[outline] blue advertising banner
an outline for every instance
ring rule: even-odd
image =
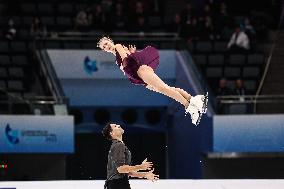
[[[58,78],[63,79],[107,79],[122,78],[126,79],[122,72],[115,63],[115,56],[110,53],[105,52],[100,50],[47,50],[47,52],[54,68]],[[159,50],[160,59],[160,63],[157,69],[157,74],[162,78],[175,78],[175,74],[176,52],[173,50]]]
[[[214,116],[213,121],[213,148],[214,152],[284,152],[284,115],[278,114],[280,115],[234,115],[230,116],[228,115],[224,115]]]
[[[73,117],[71,116],[22,116],[4,115],[0,117],[0,153],[74,153],[74,124]]]
[[[115,63],[115,59],[114,55],[98,50],[47,50],[48,54],[55,72],[58,78],[65,95],[65,96],[69,98],[71,106],[87,107],[98,106],[167,106],[171,100],[167,97],[149,90],[142,86],[131,84],[127,78]],[[156,71],[157,75],[170,86],[174,86],[176,75],[176,52],[173,50],[159,50],[160,59],[160,63]]]

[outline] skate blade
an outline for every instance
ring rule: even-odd
[[[207,112],[208,100],[208,91],[204,97],[202,111],[201,113],[205,114]]]

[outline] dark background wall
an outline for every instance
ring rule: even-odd
[[[61,180],[65,180],[66,176],[65,168],[66,162],[65,163],[66,155],[64,154],[1,154],[0,159],[0,163],[9,165],[7,169],[0,169],[0,180],[6,181],[23,180]]]

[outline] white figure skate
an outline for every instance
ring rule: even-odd
[[[191,97],[189,105],[186,109],[186,114],[189,113],[191,114],[192,123],[197,126],[201,120],[202,114],[205,114],[207,110],[208,98],[208,91],[205,96],[203,95],[197,95],[193,97]]]

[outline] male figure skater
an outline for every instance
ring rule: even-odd
[[[154,169],[152,169],[153,163],[147,161],[147,157],[140,165],[131,166],[131,153],[123,142],[122,137],[124,131],[121,126],[113,123],[108,123],[104,128],[102,132],[103,136],[107,139],[112,141],[112,144],[110,148],[108,156],[107,173],[107,179],[105,184],[105,188],[110,189],[131,189],[129,182],[129,176],[134,177],[141,178],[145,178],[152,181],[155,181],[159,179],[159,175],[156,175],[153,173]],[[145,172],[138,172],[143,171]]]

